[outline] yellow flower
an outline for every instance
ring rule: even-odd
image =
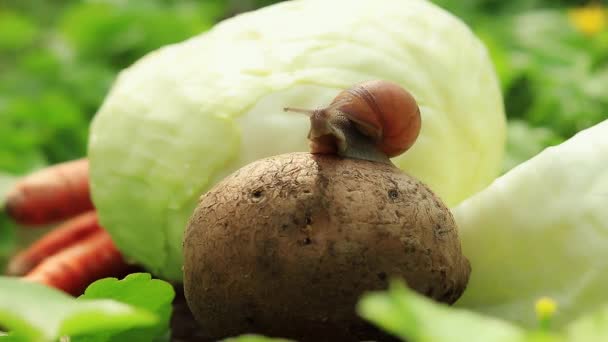
[[[593,35],[607,28],[608,22],[608,15],[606,10],[599,4],[591,4],[587,6],[569,10],[568,12],[568,16],[572,25],[581,32],[588,35]]]
[[[542,297],[537,300],[535,304],[535,308],[536,314],[539,320],[545,320],[551,318],[555,313],[557,309],[557,303],[553,299],[546,297]]]

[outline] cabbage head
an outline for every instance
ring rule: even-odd
[[[207,32],[178,44],[167,46],[149,54],[121,73],[92,123],[89,145],[93,199],[99,211],[100,219],[124,254],[165,278],[179,280],[181,276],[183,230],[200,196],[217,182],[240,167],[257,159],[282,153],[307,150],[308,118],[297,114],[282,112],[284,105],[314,108],[326,105],[339,91],[364,80],[385,79],[399,83],[413,94],[419,103],[423,119],[421,135],[412,149],[394,160],[395,164],[425,182],[449,205],[455,205],[490,183],[500,171],[505,139],[505,116],[498,81],[486,49],[463,22],[425,0],[296,0],[278,4],[223,21]]]

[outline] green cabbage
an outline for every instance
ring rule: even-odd
[[[560,326],[585,312],[599,309],[605,302],[608,279],[608,145],[608,120],[581,132],[558,146],[551,147],[497,179],[486,189],[456,207],[454,213],[460,230],[463,252],[470,260],[473,270],[468,287],[458,305],[531,326],[536,321],[530,303],[542,296],[549,296],[558,303],[559,309],[554,321]]]
[[[287,152],[307,150],[306,134],[309,126],[306,117],[281,111],[286,105],[313,108],[325,105],[341,90],[361,81],[380,78],[395,81],[411,91],[420,104],[423,120],[422,132],[415,146],[406,155],[393,159],[397,165],[425,182],[449,204],[454,205],[488,185],[500,173],[505,137],[505,116],[498,82],[485,47],[461,21],[429,2],[421,0],[296,0],[282,3],[224,21],[205,34],[151,53],[121,74],[92,123],[89,145],[93,199],[99,211],[101,223],[109,230],[118,246],[126,255],[143,264],[155,273],[171,279],[181,279],[181,247],[183,230],[199,196],[221,179],[241,166],[260,158]]]

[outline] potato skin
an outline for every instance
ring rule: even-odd
[[[456,224],[449,210],[425,185],[391,165],[308,153],[290,153],[261,160],[245,166],[219,183],[202,197],[188,224],[184,240],[184,288],[186,298],[193,313],[211,340],[252,332],[307,341],[347,341],[382,337],[356,316],[355,305],[365,291],[385,289],[390,278],[397,277],[407,280],[408,286],[420,293],[443,302],[452,303],[459,298],[466,286],[470,271],[469,261],[462,255]]]

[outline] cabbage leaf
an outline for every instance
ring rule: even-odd
[[[64,293],[46,286],[10,277],[0,277],[0,325],[9,331],[9,338],[31,341],[56,341],[60,336],[71,335],[88,334],[112,330],[151,326],[157,323],[158,319],[155,315],[147,311],[109,299],[83,300],[77,300]]]
[[[598,309],[606,297],[605,286],[608,280],[608,209],[608,120],[580,132],[560,145],[548,148],[530,160],[521,164],[493,182],[489,187],[456,207],[454,214],[460,230],[463,252],[469,258],[473,270],[468,287],[457,305],[530,326],[534,320],[529,304],[542,295],[555,299],[561,309],[555,319],[556,325],[562,325],[585,312]]]

